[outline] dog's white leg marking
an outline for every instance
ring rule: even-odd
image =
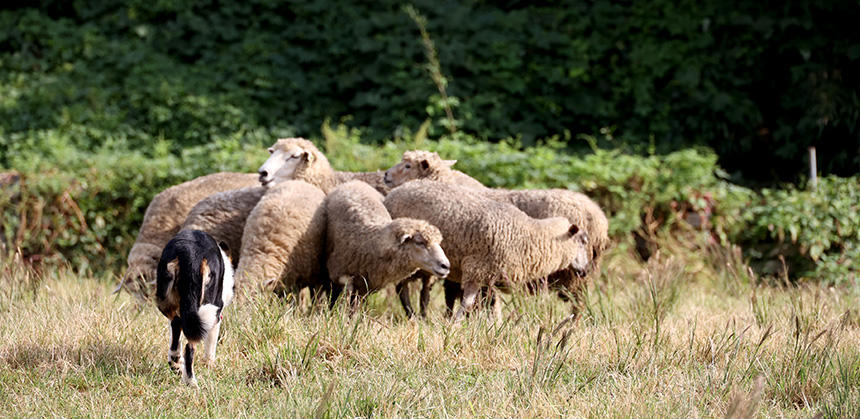
[[[215,361],[217,344],[220,328],[221,323],[219,320],[207,334],[204,341],[204,355],[202,359],[205,363],[212,365]]]
[[[234,272],[230,258],[223,250],[220,250],[222,258],[222,262],[224,267],[224,274],[222,284],[222,294],[221,298],[223,303],[222,311],[232,301],[234,294]]]

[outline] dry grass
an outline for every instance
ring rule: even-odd
[[[858,417],[860,410],[860,317],[857,313],[858,291],[827,289],[815,286],[783,287],[756,285],[735,253],[718,249],[696,250],[668,242],[665,252],[644,266],[634,262],[628,251],[617,249],[606,259],[603,277],[588,291],[586,313],[577,324],[556,327],[568,308],[550,295],[535,297],[505,296],[504,319],[498,322],[481,313],[456,326],[441,318],[441,287],[435,290],[433,316],[427,321],[405,321],[397,302],[380,292],[350,318],[344,310],[292,305],[274,298],[238,302],[226,312],[217,364],[198,368],[200,390],[184,388],[166,366],[167,323],[154,307],[141,307],[128,295],[111,296],[109,280],[84,278],[63,270],[39,276],[7,260],[0,267],[0,395],[6,415],[111,416],[243,415],[252,416],[569,416],[724,417],[795,416]]]

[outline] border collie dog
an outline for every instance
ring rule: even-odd
[[[218,244],[208,233],[196,230],[183,230],[170,240],[163,251],[157,267],[157,280],[156,303],[159,310],[166,316],[170,323],[170,344],[168,354],[168,363],[172,369],[181,369],[183,384],[197,386],[192,367],[195,346],[204,340],[204,361],[214,362],[222,309],[231,302],[234,292],[233,269],[225,243]],[[180,357],[180,333],[184,334],[187,340],[184,353],[184,359]]]

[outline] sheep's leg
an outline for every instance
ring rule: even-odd
[[[433,279],[430,275],[424,274],[422,277],[422,286],[420,296],[420,316],[425,319],[427,315],[427,309],[429,305],[430,296],[430,292],[434,283]]]
[[[178,370],[180,366],[181,355],[179,350],[181,330],[181,321],[180,317],[176,316],[170,321],[170,344],[168,352],[168,364],[172,370]]]
[[[343,292],[344,288],[341,284],[331,281],[330,284],[330,290],[329,295],[330,299],[329,304],[329,309],[333,309],[338,299]]]
[[[488,315],[491,319],[495,319],[496,321],[500,321],[502,317],[501,306],[499,302],[498,295],[498,290],[493,287],[482,288],[481,292],[483,301],[487,303],[489,308]]]
[[[463,292],[460,308],[455,315],[453,319],[454,322],[458,322],[462,320],[463,316],[469,312],[473,307],[475,303],[481,287],[477,283],[471,282],[461,284]]]
[[[349,307],[349,314],[352,315],[357,310],[358,300],[354,284],[354,277],[347,275],[343,275],[333,282],[333,287],[341,287],[339,294],[341,293],[345,295],[346,303]]]
[[[453,310],[456,301],[462,294],[462,290],[459,283],[448,280],[443,281],[445,299],[446,305],[446,317],[451,317],[454,312]]]
[[[206,363],[213,364],[215,359],[218,338],[219,336],[221,321],[218,321],[208,333],[206,334],[204,342],[204,357],[201,359]]]
[[[414,315],[414,311],[410,299],[410,282],[412,282],[409,279],[402,281],[395,286],[399,299],[407,317],[411,319]]]
[[[197,387],[197,381],[195,377],[194,377],[192,365],[196,342],[188,341],[185,347],[185,359],[184,368],[182,368],[182,383],[193,387]]]

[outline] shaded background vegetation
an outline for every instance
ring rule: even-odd
[[[442,80],[429,77],[422,37],[400,2],[382,1],[348,5],[328,0],[293,2],[108,1],[43,1],[37,6],[21,3],[0,9],[0,166],[20,174],[2,178],[3,242],[7,249],[20,248],[30,259],[72,260],[78,266],[120,266],[151,197],[165,187],[216,170],[253,170],[263,157],[259,152],[276,137],[296,135],[325,140],[326,151],[340,169],[378,169],[392,164],[404,148],[421,145],[460,159],[459,167],[495,187],[566,187],[590,193],[610,213],[615,238],[646,237],[687,225],[715,240],[745,244],[748,257],[762,260],[762,269],[772,269],[776,256],[787,255],[794,272],[838,283],[856,279],[860,257],[856,178],[827,178],[817,194],[781,186],[786,182],[804,182],[807,145],[817,146],[822,174],[854,176],[860,166],[860,6],[850,1],[747,2],[705,1],[616,2],[414,1],[436,46]],[[445,126],[446,107],[453,111],[455,134]],[[326,120],[334,121],[324,136],[319,131]],[[443,141],[422,143],[425,136]]]

